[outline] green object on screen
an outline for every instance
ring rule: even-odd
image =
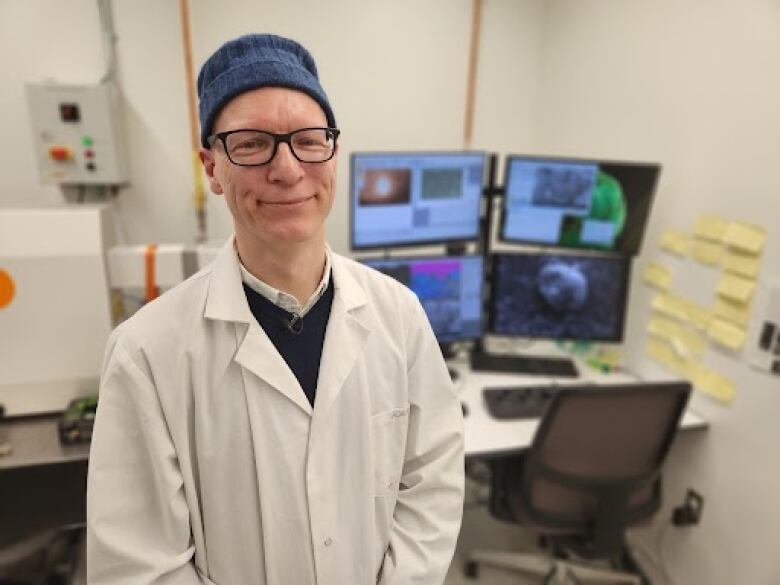
[[[568,216],[564,218],[559,241],[561,245],[576,247],[599,247],[611,249],[625,227],[627,209],[622,187],[617,179],[599,170],[591,201],[591,205],[588,215],[584,217]],[[582,221],[589,219],[612,222],[614,226],[614,235],[613,242],[608,245],[600,246],[592,243],[584,244],[581,240]]]

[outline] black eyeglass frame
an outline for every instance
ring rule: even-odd
[[[207,142],[212,148],[218,138],[223,144],[224,151],[230,162],[235,165],[245,167],[254,167],[267,165],[274,160],[280,143],[287,143],[291,153],[297,160],[303,163],[314,164],[324,163],[332,159],[335,155],[338,138],[340,134],[340,130],[336,128],[326,127],[308,127],[297,129],[288,133],[279,134],[263,130],[248,128],[236,129],[218,133],[212,135],[207,138]],[[274,143],[270,158],[266,162],[250,164],[235,162],[232,158],[226,143],[226,139],[229,135],[240,132],[249,132],[259,132],[267,135],[273,138]],[[298,133],[312,130],[323,130],[330,134],[333,140],[333,148],[329,157],[319,161],[307,161],[300,158],[296,153],[292,143],[292,137]]]

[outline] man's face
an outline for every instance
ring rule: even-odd
[[[332,206],[335,188],[336,157],[321,163],[304,163],[297,160],[290,150],[288,144],[280,144],[272,161],[260,167],[241,167],[230,162],[221,143],[218,139],[211,150],[202,149],[200,154],[213,192],[224,195],[233,218],[238,239],[275,247],[283,243],[299,243],[311,241],[324,241],[324,221]],[[308,127],[327,127],[326,116],[317,102],[304,93],[286,88],[267,87],[246,92],[235,97],[221,110],[214,124],[213,133],[239,129],[253,129],[279,133],[285,133]]]

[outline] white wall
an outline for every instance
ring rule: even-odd
[[[479,59],[476,86],[473,140],[472,147],[501,154],[512,153],[520,154],[534,151],[534,135],[544,30],[541,25],[543,13],[543,0],[483,0],[480,33]]]
[[[656,242],[664,227],[690,230],[699,212],[710,212],[762,225],[769,230],[760,284],[759,307],[768,282],[780,278],[780,233],[776,227],[780,211],[780,5],[776,0],[655,0],[551,0],[546,7],[535,135],[539,152],[662,162],[663,170],[642,257],[636,260],[625,352],[641,370],[651,366],[643,356],[646,324],[652,292],[639,282],[642,267],[649,259],[661,259],[674,270],[674,289],[701,302],[711,302],[717,272],[689,261],[681,262],[662,257]],[[724,407],[703,396],[695,396],[693,405],[713,422],[707,433],[681,437],[673,452],[667,474],[666,508],[644,540],[654,550],[658,531],[669,518],[669,507],[680,502],[687,485],[705,494],[703,522],[696,528],[667,531],[663,545],[676,584],[780,583],[780,566],[776,543],[780,524],[777,414],[780,410],[780,379],[748,368],[744,356],[711,350],[705,362],[737,381],[737,396],[732,407]],[[755,334],[757,315],[754,311],[751,343]]]
[[[263,31],[293,36],[313,52],[342,132],[337,200],[328,223],[328,238],[337,252],[348,250],[348,161],[351,150],[457,149],[462,147],[466,76],[471,13],[470,0],[402,0],[387,2],[293,0],[289,2],[246,0],[218,2],[191,1],[193,56],[196,67],[221,43],[241,33]],[[130,141],[132,186],[122,192],[118,204],[126,238],[131,244],[152,241],[191,241],[196,231],[191,202],[192,184],[178,3],[141,0],[137,2],[113,2],[120,80],[126,101],[126,123]],[[29,125],[22,83],[52,76],[63,81],[98,81],[104,70],[96,0],[74,0],[65,4],[44,0],[20,2],[0,0],[0,67],[3,83],[10,91],[0,93],[0,122],[6,131],[0,138],[7,178],[0,200],[2,206],[61,202],[57,188],[39,185],[33,162]],[[209,237],[221,239],[231,231],[231,222],[221,199],[209,194]]]

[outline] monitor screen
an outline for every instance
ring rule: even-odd
[[[497,254],[493,257],[490,298],[488,312],[490,333],[534,338],[609,341],[622,341],[630,262],[628,257],[583,255],[558,255],[535,253]]]
[[[422,244],[436,244],[478,240],[485,160],[485,153],[465,152],[447,153],[354,153],[351,158],[350,216],[352,249],[362,249]]]
[[[443,343],[480,338],[483,332],[482,315],[484,273],[483,268],[483,257],[478,255],[466,255],[468,256],[431,258],[399,258],[375,260],[363,260],[364,263],[394,278],[412,289],[418,297],[427,315],[438,341]]]
[[[508,156],[505,169],[505,193],[502,218],[501,239],[507,241],[561,247],[602,249],[632,255],[639,252],[660,170],[658,164]]]

